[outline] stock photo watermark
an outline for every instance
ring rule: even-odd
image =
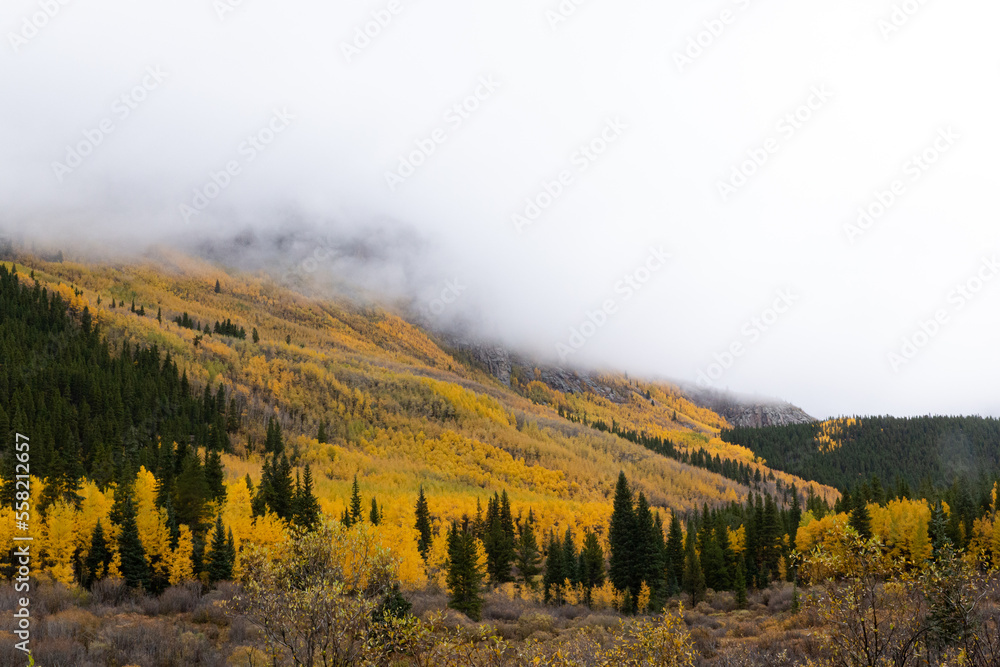
[[[746,321],[740,328],[740,336],[732,341],[724,350],[713,354],[713,361],[698,371],[696,383],[700,388],[708,388],[723,377],[727,371],[733,367],[738,359],[744,355],[750,347],[759,342],[765,333],[771,330],[784,314],[788,313],[800,297],[787,289],[777,291],[773,301],[757,315]]]
[[[585,311],[585,317],[576,325],[570,327],[568,337],[565,342],[559,342],[554,345],[560,361],[565,361],[570,355],[580,350],[601,329],[606,325],[612,316],[619,312],[620,306],[633,298],[651,280],[654,275],[665,267],[671,255],[660,248],[650,247],[646,258],[642,264],[625,275],[613,285],[614,296],[603,300],[596,309]]]
[[[554,32],[559,28],[561,24],[565,23],[575,15],[579,7],[585,4],[588,0],[561,0],[556,6],[545,11],[545,16],[550,28]]]
[[[445,282],[444,287],[438,292],[437,296],[431,299],[424,305],[420,308],[421,315],[426,319],[443,314],[448,308],[458,300],[468,287],[460,282],[458,278],[454,278]]]
[[[220,21],[224,21],[226,19],[227,15],[243,7],[245,0],[213,0],[213,7]]]
[[[944,328],[953,321],[953,317],[971,303],[986,286],[1000,271],[1000,263],[995,255],[982,258],[979,266],[974,273],[963,281],[956,284],[946,295],[945,304],[935,309],[930,317],[919,320],[909,334],[903,336],[899,345],[887,354],[887,360],[893,372],[898,373],[902,367],[908,364],[941,333]]]
[[[30,596],[31,586],[30,581],[32,560],[30,526],[32,509],[30,500],[31,490],[30,465],[30,441],[28,437],[19,433],[15,433],[14,453],[15,465],[15,473],[13,477],[15,485],[14,525],[16,532],[12,538],[13,542],[11,553],[14,570],[14,591],[23,595],[17,598],[13,615],[15,620],[14,634],[20,641],[15,643],[14,647],[30,656],[31,626]]]
[[[14,52],[18,53],[20,49],[40,34],[43,29],[61,12],[64,7],[70,4],[71,0],[38,0],[39,10],[22,18],[20,27],[16,32],[12,31],[8,32],[8,40]]]
[[[770,136],[758,145],[745,151],[746,158],[731,168],[728,177],[716,182],[716,188],[723,202],[726,202],[750,181],[772,158],[783,146],[782,142],[791,141],[795,136],[833,97],[833,92],[829,90],[825,84],[811,86],[809,94],[805,101],[778,119],[774,126],[778,137]]]
[[[118,127],[118,123],[123,122],[147,100],[150,94],[164,83],[169,75],[158,66],[151,66],[146,68],[145,74],[138,84],[118,97],[110,106],[110,114],[96,123],[94,127],[85,128],[81,133],[83,138],[75,143],[66,145],[63,161],[54,161],[51,166],[58,182],[62,183],[66,177],[82,165],[86,160]]]
[[[877,21],[877,27],[884,40],[887,41],[909,23],[911,19],[917,15],[923,7],[927,4],[928,0],[904,0],[904,1],[893,5],[892,9],[887,17],[881,18]]]
[[[179,208],[180,215],[186,223],[209,207],[232,183],[234,179],[242,173],[244,167],[252,162],[275,141],[277,137],[291,126],[296,117],[285,109],[276,109],[265,125],[242,141],[236,149],[238,158],[229,160],[218,170],[210,171],[208,178],[202,185],[194,189],[190,203],[180,203]]]
[[[919,152],[912,155],[902,163],[898,177],[892,180],[885,189],[876,189],[868,203],[858,207],[855,222],[842,225],[848,241],[852,244],[871,229],[875,223],[886,215],[908,191],[908,183],[913,184],[919,181],[943,155],[950,151],[961,137],[950,125],[939,129],[931,143]]]
[[[375,10],[370,13],[371,18],[360,25],[356,26],[350,41],[341,41],[340,48],[345,60],[349,63],[371,45],[393,21],[394,17],[398,16],[404,7],[401,0],[389,0],[385,7]]]
[[[523,233],[524,227],[534,224],[567,190],[575,181],[574,169],[568,168],[559,171],[551,180],[543,179],[536,193],[525,198],[525,205],[521,210],[511,215],[512,224],[519,234]],[[569,159],[570,166],[575,168],[575,173],[580,174],[585,172],[621,137],[623,132],[629,125],[618,116],[608,120],[598,134],[588,141],[578,146]]]
[[[683,73],[686,67],[692,65],[700,58],[720,39],[730,26],[736,22],[742,12],[750,8],[753,0],[734,0],[735,10],[727,7],[719,12],[719,14],[703,21],[701,29],[689,37],[683,48],[673,51],[673,58],[679,73]]]
[[[393,192],[425,163],[449,137],[449,131],[456,131],[478,111],[483,103],[492,97],[501,84],[491,74],[479,77],[476,87],[466,96],[449,107],[443,114],[444,127],[438,126],[424,136],[414,140],[414,149],[406,153],[397,155],[397,167],[393,170],[387,170],[384,175],[389,190]]]

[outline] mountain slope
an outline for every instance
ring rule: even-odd
[[[43,261],[27,256],[19,257],[22,279],[32,271],[42,286],[70,293],[75,313],[87,308],[114,351],[126,343],[155,346],[168,353],[196,390],[221,385],[238,404],[239,424],[232,437],[233,453],[224,457],[227,480],[249,476],[259,482],[266,423],[273,416],[282,427],[294,466],[311,464],[322,509],[337,517],[343,511],[355,475],[365,498],[377,497],[387,521],[412,526],[412,508],[420,484],[428,491],[438,523],[476,512],[477,503],[501,488],[509,491],[515,514],[533,508],[543,531],[552,526],[605,530],[617,471],[622,470],[655,507],[682,512],[747,497],[747,485],[677,459],[659,455],[643,445],[591,426],[597,422],[672,441],[680,452],[705,451],[761,472],[760,488],[773,492],[794,483],[803,492],[809,483],[755,463],[753,453],[716,437],[726,421],[689,401],[673,386],[601,375],[588,390],[558,391],[521,369],[512,373],[511,387],[434,342],[433,338],[389,311],[334,299],[310,299],[281,288],[267,277],[232,273],[176,253],[160,250],[140,263],[100,264]],[[226,321],[248,333],[246,338],[204,333],[173,322],[184,317],[200,326]],[[815,484],[816,493],[832,500],[837,492]],[[324,421],[328,443],[316,439]]]

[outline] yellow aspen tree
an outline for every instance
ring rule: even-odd
[[[179,537],[177,547],[172,552],[169,561],[169,584],[174,585],[194,579],[192,556],[193,550],[193,537],[190,529],[185,523],[179,527]]]
[[[637,602],[637,608],[644,613],[649,610],[651,595],[651,590],[645,581],[642,582]]]
[[[156,506],[156,499],[158,484],[152,473],[141,467],[137,475],[134,492],[136,507],[136,523],[139,535],[147,559],[161,574],[166,575],[168,568],[167,560],[170,553],[170,538],[165,509]]]
[[[76,525],[77,511],[75,507],[64,500],[59,500],[49,508],[46,524],[46,539],[48,568],[54,579],[66,585],[72,585],[74,576],[72,565],[72,561],[76,546]]]
[[[222,510],[222,520],[224,525],[233,532],[234,542],[238,552],[240,547],[252,535],[254,520],[252,513],[251,495],[244,479],[240,479],[235,482],[226,484],[226,498]]]
[[[81,497],[80,509],[77,519],[77,538],[76,545],[79,550],[81,560],[85,560],[88,555],[94,530],[98,521],[101,521],[106,537],[110,522],[108,518],[112,504],[111,498],[100,491],[94,482],[84,479],[78,492]]]

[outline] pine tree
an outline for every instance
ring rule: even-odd
[[[432,536],[429,509],[422,485],[419,487],[419,493],[415,509],[415,527],[419,534],[418,541],[418,550],[426,563],[431,544]]]
[[[665,570],[667,581],[667,595],[671,596],[680,591],[684,567],[684,538],[681,524],[676,512],[672,512],[671,520],[665,550]]]
[[[217,518],[208,557],[208,577],[210,583],[232,579],[233,560],[230,558],[229,547],[221,516]]]
[[[567,527],[563,541],[563,571],[564,579],[569,580],[570,584],[575,585],[580,582],[579,566],[578,557],[575,548],[575,544],[572,533],[571,528]]]
[[[214,291],[217,294],[221,292],[221,286],[219,280],[217,279],[215,284]]]
[[[543,579],[544,593],[544,598],[547,603],[554,597],[556,604],[561,604],[563,599],[563,583],[566,577],[565,571],[563,543],[553,530],[549,535],[545,564],[545,571]]]
[[[313,479],[310,466],[307,464],[304,469],[302,485],[297,492],[293,522],[308,530],[313,530],[318,525],[320,518],[320,509],[318,501],[313,491]]]
[[[537,585],[536,578],[541,571],[541,556],[534,533],[533,521],[525,520],[519,524],[519,536],[515,551],[515,564],[519,573],[521,582],[533,591]]]
[[[287,455],[282,454],[280,460],[276,453],[272,458],[270,468],[265,470],[266,478],[266,485],[262,476],[261,492],[265,493],[264,500],[267,507],[279,517],[288,521],[292,520],[293,513],[294,489],[290,465]]]
[[[264,449],[268,453],[281,454],[284,449],[281,426],[273,416],[268,419]]]
[[[362,518],[362,504],[357,477],[355,474],[352,489],[352,494],[349,505],[350,511],[350,519],[351,525],[359,523]]]
[[[252,330],[252,335],[251,333],[253,343],[255,344],[259,343],[260,338],[257,330],[255,326]]]
[[[854,528],[862,539],[867,540],[872,537],[870,522],[870,515],[865,502],[861,500],[850,514],[849,525]]]
[[[144,549],[140,540],[136,520],[136,511],[131,495],[131,488],[125,487],[123,495],[124,497],[119,508],[120,528],[118,543],[121,563],[120,570],[127,586],[131,588],[145,589],[149,586],[150,574]]]
[[[663,564],[662,560],[663,544],[662,528],[658,531],[649,505],[643,493],[639,493],[634,515],[634,533],[633,556],[635,560],[629,588],[633,599],[637,599],[642,583],[646,583],[657,600],[663,588]]]
[[[376,499],[377,498],[373,497],[371,503],[371,507],[369,515],[369,521],[374,525],[379,525],[381,521],[381,517],[377,503]]]
[[[108,548],[101,521],[99,519],[92,534],[90,548],[85,562],[86,574],[83,584],[86,588],[90,588],[94,582],[106,575],[108,567],[112,561],[112,554]]]
[[[194,532],[199,532],[205,517],[205,505],[209,492],[200,460],[193,449],[188,449],[184,456],[180,473],[175,482],[172,502],[176,513],[178,523],[189,525]]]
[[[609,545],[610,549],[608,574],[611,581],[617,589],[624,591],[630,588],[635,570],[634,548],[635,528],[635,518],[632,503],[632,496],[625,474],[620,471],[616,487],[609,529]]]
[[[739,609],[745,609],[747,605],[747,591],[746,580],[742,563],[738,563],[736,567],[736,571],[734,584],[734,588],[736,596],[736,604]]]
[[[689,524],[685,544],[685,561],[682,582],[683,590],[692,597],[692,607],[704,598],[706,584],[699,558],[695,548],[695,528]]]
[[[603,550],[595,533],[587,531],[585,535],[583,547],[581,554],[581,569],[580,576],[581,582],[589,594],[589,589],[603,586],[605,577],[604,558]]]
[[[209,498],[221,502],[225,499],[226,493],[226,489],[224,483],[224,471],[220,455],[218,451],[210,451],[206,450],[204,473]]]
[[[457,523],[453,522],[448,534],[448,549],[449,557],[447,583],[451,593],[448,606],[464,613],[476,622],[480,619],[482,602],[480,591],[483,573],[478,569],[475,539],[466,521],[460,531]]]

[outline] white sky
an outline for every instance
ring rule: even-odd
[[[299,1],[177,0],[158,4],[122,0],[5,0],[0,11],[0,225],[105,243],[226,235],[251,225],[278,230],[291,216],[334,233],[389,221],[429,241],[412,252],[421,279],[407,285],[425,308],[452,278],[465,288],[442,315],[474,317],[487,332],[556,359],[556,348],[609,298],[615,310],[568,361],[692,381],[735,342],[743,347],[713,386],[785,398],[819,417],[841,414],[1000,413],[994,385],[1000,369],[1000,279],[977,284],[977,272],[994,277],[987,260],[1000,250],[996,201],[1000,56],[996,2],[739,0],[704,3],[607,0],[475,3],[446,0]],[[569,186],[520,234],[511,219],[565,170]],[[185,221],[180,210],[231,160],[239,171],[202,212]],[[444,141],[392,192],[384,175],[438,130]],[[644,265],[653,246],[672,256],[631,298],[615,284]],[[897,194],[886,212],[850,241],[844,228],[896,182]],[[724,200],[718,189],[751,151],[767,160]],[[261,151],[242,143],[271,123],[275,109],[295,116]],[[72,171],[52,167],[87,135],[101,139]],[[387,24],[348,60],[343,49],[374,16]],[[764,316],[781,289],[795,296],[791,306],[765,329],[752,321]],[[916,334],[920,349],[895,371],[889,356]],[[591,163],[577,151],[603,133],[614,140]],[[681,69],[675,57],[701,32],[703,52]],[[448,111],[478,89],[482,98],[465,119]],[[937,160],[923,169],[905,163],[926,150]],[[941,322],[931,337],[917,332],[936,313]],[[553,26],[560,5],[576,10]],[[147,67],[166,73],[161,83],[146,75]],[[899,30],[885,29],[895,10]],[[781,119],[799,112],[796,128]],[[954,290],[971,279],[967,297]]]

